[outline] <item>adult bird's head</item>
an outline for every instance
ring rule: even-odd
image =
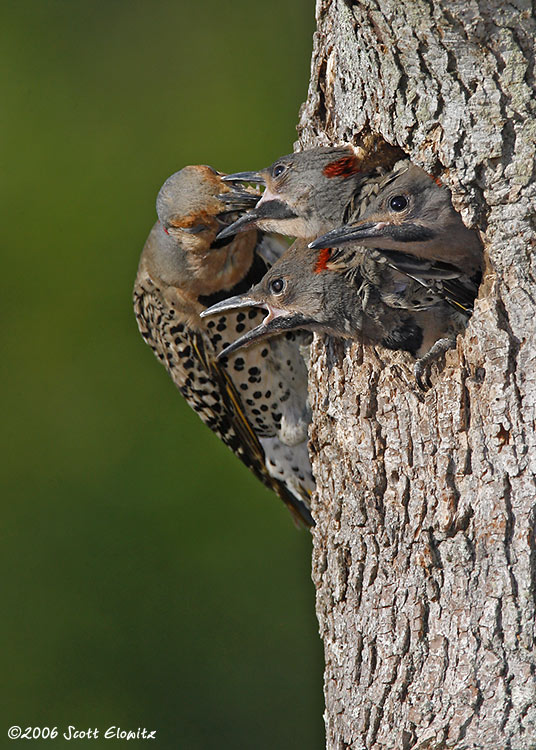
[[[198,295],[209,295],[222,289],[230,289],[240,280],[251,264],[257,237],[257,232],[250,232],[239,237],[220,240],[216,237],[220,230],[235,220],[258,201],[260,195],[250,188],[244,188],[241,183],[223,181],[224,175],[205,165],[186,166],[168,178],[160,189],[156,203],[158,219],[148,239],[140,261],[140,267],[156,282],[181,289],[184,294],[196,299]]]

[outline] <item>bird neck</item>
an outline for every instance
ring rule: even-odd
[[[196,298],[201,295],[208,296],[224,290],[229,290],[241,281],[247,273],[252,264],[257,235],[256,231],[252,231],[238,234],[231,243],[219,248],[209,247],[206,252],[191,254],[188,258],[188,265],[192,278],[189,290]]]

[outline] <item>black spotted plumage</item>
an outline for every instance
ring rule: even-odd
[[[134,290],[134,306],[140,332],[157,357],[164,365],[183,396],[200,417],[260,480],[282,498],[298,521],[307,525],[313,524],[309,508],[309,499],[314,487],[307,447],[310,413],[307,398],[307,370],[301,350],[306,341],[299,335],[292,341],[274,341],[234,357],[217,359],[217,353],[237,336],[237,329],[255,327],[259,310],[238,311],[212,320],[203,320],[198,316],[208,305],[247,289],[262,278],[268,267],[286,248],[286,243],[254,230],[235,238],[216,240],[218,231],[251,205],[253,198],[235,185],[223,183],[220,175],[209,167],[187,167],[174,175],[164,184],[157,201],[159,220],[152,229],[142,253]],[[290,397],[284,409],[280,402],[288,392]],[[275,404],[282,417],[274,419]],[[281,365],[290,360],[292,367]]]
[[[243,405],[244,394],[240,395],[228,370],[228,363],[216,361],[216,348],[208,335],[211,348],[207,348],[207,337],[183,325],[174,325],[174,317],[164,310],[158,299],[158,290],[154,290],[134,294],[134,304],[138,325],[143,337],[163,363],[185,399],[203,421],[267,487],[275,491],[287,505],[296,519],[309,525],[313,524],[308,505],[310,493],[305,484],[305,476],[300,475],[304,485],[302,499],[289,491],[283,481],[270,475],[266,470],[266,455],[258,437],[274,436],[267,420],[257,419],[254,428],[247,417]],[[270,421],[280,424],[282,415],[271,412]],[[256,403],[265,395],[261,393],[261,398],[255,398]],[[256,314],[249,319],[255,321]],[[258,370],[255,366],[248,369]]]

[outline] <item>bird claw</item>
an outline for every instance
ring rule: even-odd
[[[419,388],[423,392],[427,390],[431,387],[430,366],[424,363],[419,359],[414,366],[414,373],[415,379]]]
[[[414,375],[418,386],[421,391],[429,390],[432,386],[431,373],[431,364],[448,351],[456,346],[456,337],[449,337],[440,339],[436,341],[429,351],[417,360],[414,366]]]

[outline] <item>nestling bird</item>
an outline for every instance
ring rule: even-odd
[[[364,247],[373,248],[399,271],[406,274],[422,287],[420,296],[418,286],[409,286],[398,295],[400,305],[408,309],[416,309],[415,302],[421,297],[431,316],[442,306],[442,299],[449,305],[448,328],[416,367],[418,379],[423,375],[423,367],[454,346],[457,334],[463,330],[471,313],[481,279],[483,259],[481,242],[476,231],[467,228],[452,205],[449,191],[424,171],[406,160],[377,183],[376,193],[365,203],[361,204],[346,225],[332,230],[309,244],[310,249],[348,247],[341,251],[341,263],[346,269],[354,263],[360,267]],[[397,304],[395,295],[387,304]],[[336,264],[336,251],[331,261]]]
[[[220,233],[221,239],[253,226],[303,239],[315,239],[311,247],[335,247],[350,242],[353,228],[358,228],[361,245],[381,249],[389,260],[394,268],[414,279],[418,296],[422,296],[423,286],[434,299],[447,298],[460,309],[470,310],[477,291],[482,261],[481,244],[475,231],[466,228],[459,215],[452,207],[448,190],[438,185],[428,174],[405,159],[393,165],[393,151],[370,156],[354,153],[350,146],[312,149],[282,157],[269,167],[258,172],[243,172],[223,178],[265,183],[266,189],[257,205]],[[407,281],[402,284],[406,298],[400,293],[393,302],[398,306],[413,305],[415,285],[408,285]],[[380,220],[375,229],[369,223],[375,215]],[[442,242],[452,234],[452,243],[447,247]],[[390,215],[394,217],[390,235],[388,231]],[[392,209],[388,204],[392,198],[398,209]],[[372,269],[372,257],[368,256],[368,266]]]
[[[404,310],[419,322],[423,342],[416,351],[413,338],[408,342],[404,337],[383,335],[379,340],[394,348],[401,348],[421,355],[414,370],[420,386],[430,363],[454,345],[456,336],[466,325],[478,288],[482,258],[480,242],[475,232],[467,229],[451,205],[449,192],[435,183],[429,175],[405,159],[387,171],[384,165],[360,159],[361,169],[339,153],[342,149],[319,149],[285,157],[260,173],[240,173],[235,176],[245,180],[266,179],[268,196],[227,229],[227,233],[252,225],[283,231],[291,230],[301,239],[307,239],[321,222],[333,230],[309,244],[311,248],[332,247],[344,244],[344,249],[331,251],[329,268],[350,274],[356,268],[359,293],[358,308],[367,313],[367,319],[382,319],[384,332],[387,326],[397,330],[404,326],[400,311]],[[398,213],[387,203],[392,199],[394,209],[408,206],[414,209],[403,214],[408,217],[398,225],[396,240],[393,231],[384,244],[382,229],[389,219],[389,209],[399,221]],[[367,238],[366,229],[372,215],[378,215],[377,239]],[[359,225],[366,241],[351,240],[351,229]],[[270,175],[282,168],[288,178],[278,185]],[[342,178],[326,177],[324,172],[352,172],[354,167],[356,173]],[[350,219],[351,225],[335,227],[336,217]],[[283,217],[290,213],[295,214],[291,228]],[[445,236],[453,238],[446,258]],[[382,304],[397,311],[382,310]],[[306,219],[316,216],[316,224]]]
[[[221,239],[254,226],[265,231],[275,232],[302,239],[312,239],[342,224],[346,216],[353,213],[356,201],[363,200],[362,187],[367,194],[368,182],[384,175],[386,166],[392,166],[393,156],[386,162],[386,154],[382,153],[367,156],[359,150],[355,152],[349,145],[339,147],[317,148],[287,155],[276,160],[271,166],[256,172],[243,172],[230,175],[224,179],[264,184],[266,188],[258,204],[220,233]]]
[[[240,356],[216,359],[217,351],[231,342],[233,337],[253,327],[260,314],[259,310],[231,312],[210,320],[201,320],[200,315],[208,306],[244,291],[261,279],[269,266],[286,248],[286,244],[253,229],[229,239],[216,239],[218,232],[258,201],[258,195],[234,182],[223,181],[223,175],[207,166],[188,166],[173,175],[163,185],[157,199],[158,220],[151,231],[142,253],[134,289],[134,306],[140,331],[188,402],[201,418],[261,480],[284,500],[295,518],[308,525],[313,524],[309,509],[309,498],[314,487],[307,447],[310,413],[307,397],[307,333],[291,334],[251,348]]]
[[[234,174],[229,177],[246,181],[263,182],[267,187],[258,204],[221,232],[219,237],[224,238],[253,226],[294,236],[300,239],[310,239],[322,231],[340,229],[341,223],[350,217],[354,222],[379,201],[378,194],[384,191],[396,175],[405,174],[409,167],[413,179],[422,179],[435,191],[435,202],[438,197],[441,211],[474,242],[474,232],[465,228],[458,214],[453,210],[446,190],[438,187],[426,173],[414,166],[406,159],[393,165],[393,152],[374,154],[368,157],[363,153],[356,154],[350,146],[313,149],[282,157],[269,167],[259,172],[246,172]],[[375,270],[373,261],[379,255],[368,252],[366,259],[370,282],[374,283],[371,274],[388,287],[382,289],[382,298],[387,304],[410,309],[421,309],[425,301],[436,304],[450,294],[454,301],[470,305],[476,293],[476,286],[470,280],[467,290],[462,281],[451,281],[460,277],[460,269],[421,257],[412,257],[410,246],[404,246],[405,255],[395,252],[390,253],[381,245],[382,250],[390,262],[393,273],[388,278],[384,262]],[[317,247],[324,246],[324,235],[311,246]],[[363,253],[351,253],[359,262],[366,257]],[[340,253],[340,263],[345,264],[345,253]],[[416,236],[414,227],[406,236]],[[398,292],[393,296],[390,290],[398,287]],[[436,207],[432,202],[430,208],[432,215]],[[409,277],[416,283],[408,284]],[[461,299],[454,299],[456,292]],[[387,163],[393,168],[387,171]]]
[[[424,279],[428,268],[431,278],[457,280],[450,284],[444,283],[444,291],[452,290],[452,301],[456,303],[456,293],[461,293],[467,309],[471,309],[481,278],[483,260],[481,243],[476,231],[465,227],[460,215],[453,208],[448,189],[439,184],[423,170],[406,160],[376,183],[376,188],[367,201],[361,203],[345,225],[332,230],[310,243],[311,249],[342,247],[351,244],[392,252],[386,254],[395,263],[400,258],[400,267],[404,270],[408,255],[410,264],[419,267],[417,259],[424,261],[421,268]]]
[[[426,309],[410,311],[397,307],[389,307],[382,301],[378,279],[373,285],[365,278],[369,271],[366,253],[362,265],[352,264],[345,269],[338,261],[331,267],[331,250],[311,251],[304,240],[297,240],[281,258],[273,265],[260,282],[247,292],[217,303],[203,312],[202,317],[217,315],[233,310],[254,307],[263,307],[268,313],[260,325],[242,335],[220,353],[224,357],[254,342],[292,330],[303,329],[326,333],[341,338],[364,338],[371,342],[380,343],[388,348],[405,350],[417,357],[424,355],[448,327],[448,305],[438,306],[432,317]],[[384,273],[391,279],[391,268],[384,262]],[[374,259],[374,273],[382,266]]]

